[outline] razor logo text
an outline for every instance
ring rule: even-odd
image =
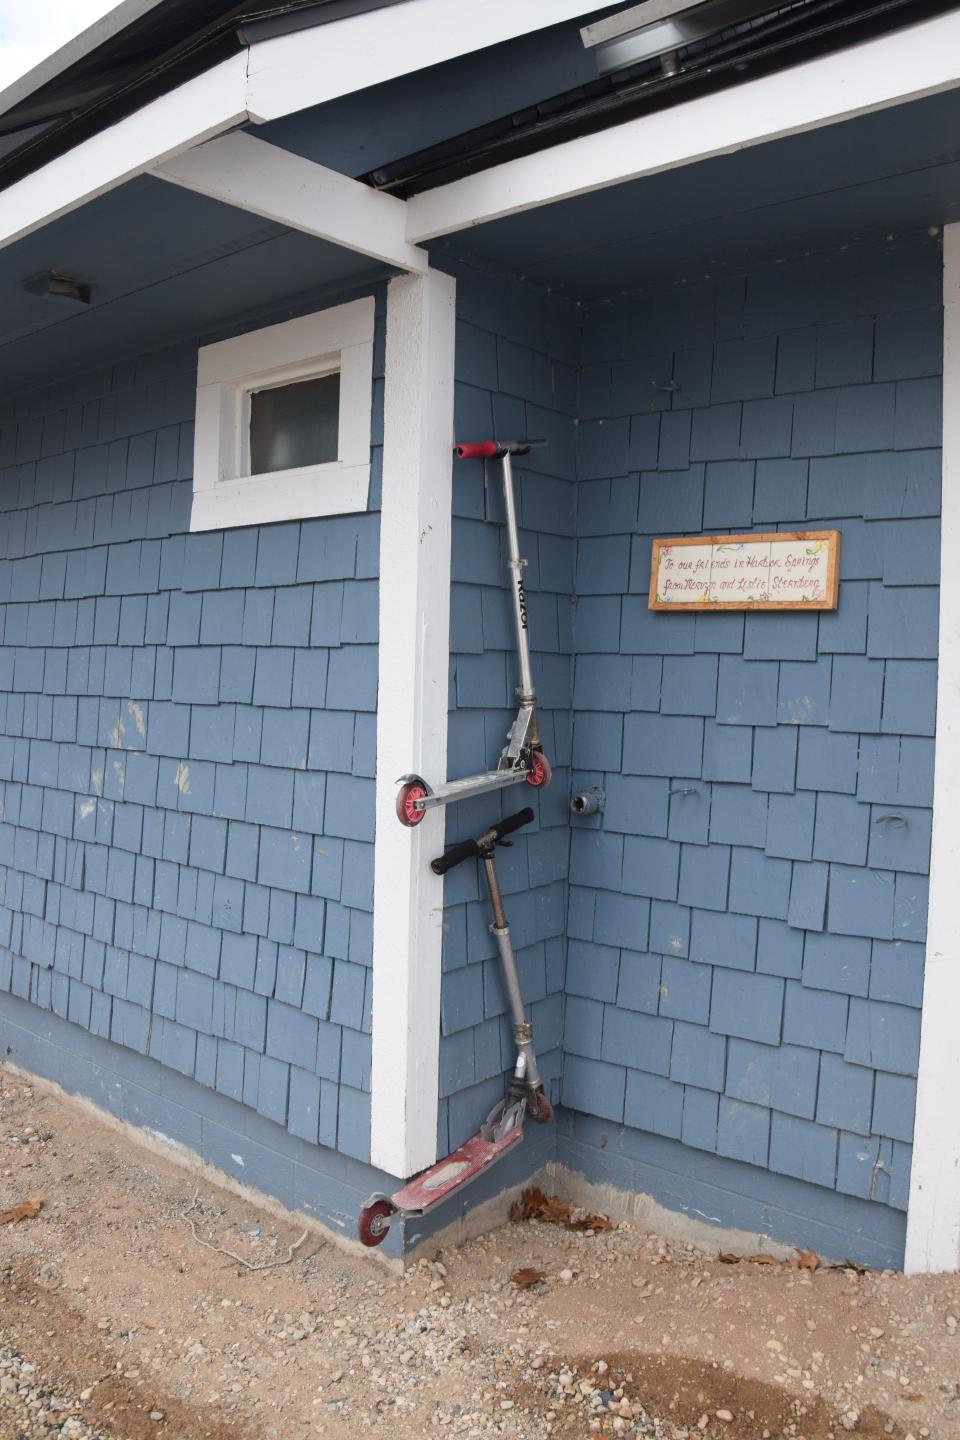
[[[519,608],[520,622],[523,629],[527,629],[527,614],[524,584],[522,578],[518,578],[517,583],[517,589]]]

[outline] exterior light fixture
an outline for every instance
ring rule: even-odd
[[[23,291],[40,296],[47,296],[84,305],[89,305],[93,287],[88,283],[79,281],[58,271],[46,271],[30,277],[23,282]]]

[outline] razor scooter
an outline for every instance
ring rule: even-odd
[[[517,1050],[514,1070],[507,1096],[491,1110],[479,1131],[454,1152],[414,1178],[392,1195],[375,1194],[368,1199],[358,1219],[358,1236],[368,1248],[381,1244],[388,1233],[394,1215],[399,1214],[406,1220],[418,1218],[479,1177],[522,1140],[525,1113],[536,1123],[550,1123],[554,1111],[544,1090],[534,1050],[532,1025],[526,1018],[511,939],[495,869],[494,855],[497,845],[508,844],[503,838],[533,820],[535,812],[529,807],[496,824],[479,837],[456,844],[430,864],[435,873],[441,875],[469,858],[479,857],[483,863],[494,921],[490,928],[497,941],[512,1019]]]
[[[520,554],[511,461],[513,455],[525,455],[537,441],[505,442],[487,441],[460,445],[455,450],[460,459],[501,459],[506,527],[520,678],[518,711],[495,769],[478,775],[432,786],[419,775],[410,774],[400,777],[396,808],[398,819],[406,826],[415,826],[421,822],[427,809],[500,789],[524,781],[538,788],[550,784],[551,766],[542,752],[536,714],[536,704],[530,658],[527,611],[523,572],[528,562]]]

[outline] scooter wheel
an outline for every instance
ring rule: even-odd
[[[543,1090],[538,1090],[528,1099],[527,1108],[527,1113],[532,1121],[539,1124],[549,1124],[554,1118],[554,1111],[552,1105]]]
[[[389,1201],[381,1200],[369,1206],[361,1212],[358,1221],[358,1237],[363,1245],[370,1248],[380,1245],[386,1237],[390,1228],[389,1218],[395,1213],[395,1208]]]
[[[426,798],[428,791],[425,783],[419,777],[405,783],[398,793],[396,801],[396,814],[402,825],[409,827],[414,827],[422,821],[426,813],[425,809],[417,808],[417,802]]]
[[[537,788],[545,787],[550,784],[552,776],[552,768],[546,756],[541,752],[534,752],[531,757],[530,764],[530,772],[526,777],[527,783]]]

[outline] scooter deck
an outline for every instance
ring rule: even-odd
[[[447,1157],[413,1179],[390,1197],[392,1204],[405,1213],[423,1213],[446,1199],[450,1194],[471,1182],[521,1140],[523,1135],[523,1127],[521,1122],[496,1141],[487,1141],[478,1132]]]
[[[524,765],[502,770],[486,772],[473,777],[444,782],[432,787],[421,803],[424,809],[446,804],[463,799],[503,789],[528,779],[531,772],[529,766]]]

